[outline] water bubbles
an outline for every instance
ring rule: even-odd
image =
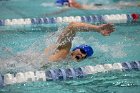
[[[111,53],[109,53],[113,56],[111,57],[118,58],[122,58],[128,55],[123,51],[123,47],[121,46],[115,45],[117,46],[112,46],[114,47],[110,48]]]

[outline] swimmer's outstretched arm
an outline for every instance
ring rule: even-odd
[[[70,6],[71,7],[78,9],[87,10],[92,9],[96,9],[100,6],[104,6],[101,4],[95,4],[91,6],[92,5],[89,5],[81,4],[77,2],[74,0],[69,0]]]
[[[74,0],[69,0],[70,6],[71,7],[79,9],[84,9],[83,5],[82,5]]]
[[[60,46],[63,45],[68,45],[66,44],[72,45],[68,43],[71,43],[77,31],[78,32],[98,32],[105,36],[111,35],[109,34],[114,31],[114,26],[111,24],[107,24],[99,25],[99,26],[86,23],[78,22],[71,22],[61,34],[58,39],[58,42]]]

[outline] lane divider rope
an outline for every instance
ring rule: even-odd
[[[57,69],[53,69],[46,71],[34,71],[36,72],[30,71],[26,72],[22,73],[24,72],[19,72],[15,74],[12,74],[8,73],[4,75],[1,75],[0,73],[0,87],[11,84],[27,82],[32,81],[32,82],[39,81],[48,81],[65,80],[69,80],[77,78],[80,78],[86,76],[90,74],[95,74],[101,72],[117,71],[127,71],[134,70],[139,71],[140,69],[140,61],[133,61],[131,62],[116,63],[112,64],[107,64],[92,66],[87,66],[76,68],[72,68],[62,69],[64,68]]]
[[[136,22],[140,21],[140,14],[136,14],[135,13],[131,14],[119,14],[103,15],[98,15],[82,16],[77,16],[73,17],[75,16],[65,17],[57,17],[47,18],[49,17],[41,18],[29,18],[21,19],[23,18],[17,19],[10,19],[0,20],[0,26],[6,26],[21,25],[27,25],[42,24],[50,24],[63,23],[78,22],[82,22],[97,23],[123,23]]]

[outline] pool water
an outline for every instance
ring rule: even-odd
[[[41,53],[43,53],[45,48],[56,41],[57,38],[67,24],[58,24],[56,25],[40,25],[28,27],[29,26],[21,27],[11,27],[5,26],[7,27],[0,27],[0,73],[4,74],[10,72],[12,73],[22,71],[34,70],[38,69],[37,67],[33,68],[29,65],[24,63],[31,62],[38,62],[45,59],[40,56]],[[94,56],[79,63],[73,62],[75,61],[69,62],[64,62],[51,64],[44,69],[57,68],[80,67],[82,66],[109,63],[123,62],[127,62],[136,60],[139,61],[140,59],[140,23],[129,23],[127,24],[115,24],[116,30],[109,36],[105,37],[98,33],[88,32],[89,33],[82,32],[77,34],[73,42],[73,47],[77,45],[85,43],[93,46],[95,52]],[[93,75],[88,76],[84,78],[66,81],[62,81],[32,82],[19,84],[9,85],[4,87],[0,89],[0,93],[59,93],[132,93],[132,92],[136,93],[140,93],[140,72],[136,71],[132,71],[130,72],[120,72],[100,73]],[[43,17],[47,14],[62,9],[54,7],[53,1],[49,0],[10,0],[4,1],[0,1],[0,19],[15,18],[26,18]],[[124,13],[122,14],[140,13],[140,8],[134,7],[120,9],[118,8],[114,9],[100,10],[90,10],[86,11],[84,10],[70,9],[66,12],[57,15],[53,15],[53,17],[61,16],[70,16],[100,14],[117,14]],[[121,0],[108,0],[103,4],[113,3]],[[92,0],[86,0],[82,3],[88,3]],[[6,69],[4,66],[5,63],[8,64]],[[101,0],[94,0],[100,2],[104,2]],[[17,63],[21,61],[23,63]],[[52,18],[52,16],[47,16]],[[132,0],[127,0],[130,1]],[[10,65],[13,64],[15,65]]]

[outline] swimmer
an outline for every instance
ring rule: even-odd
[[[96,6],[98,8],[102,6],[111,6],[109,5],[98,4],[98,2],[96,5],[96,3],[92,5],[92,8],[90,5],[86,5],[82,4],[79,3],[74,0],[56,0],[56,3],[59,3],[59,5],[64,6],[68,6],[73,8],[82,9],[88,9],[95,8],[96,10]],[[112,8],[114,6],[118,6],[123,7],[121,6],[125,7],[129,7],[133,6],[138,7],[140,6],[140,3],[133,2],[129,2],[121,1],[120,2],[112,4]]]
[[[67,11],[72,8],[78,9],[81,10],[94,10],[109,9],[120,9],[130,7],[140,7],[140,3],[128,2],[121,1],[117,3],[112,4],[108,4],[104,5],[105,4],[96,3],[89,5],[81,4],[77,2],[74,0],[56,0],[56,5],[62,7],[64,7],[59,11],[58,11],[48,14],[42,15],[45,16],[50,16],[58,14],[60,14]]]
[[[50,47],[45,49],[45,54],[48,55],[50,51],[54,51],[52,54],[47,57],[48,59],[48,61],[55,62],[57,62],[67,58],[69,58],[78,62],[82,60],[92,56],[94,52],[94,49],[93,51],[92,46],[90,46],[87,44],[78,45],[78,46],[72,49],[72,51],[70,51],[72,44],[72,42],[77,32],[97,32],[103,35],[103,36],[107,36],[114,31],[114,26],[111,24],[105,24],[99,25],[99,26],[86,23],[78,22],[71,22],[62,32],[58,38],[57,43],[55,45],[51,46]],[[55,51],[54,50],[55,48]]]
[[[78,9],[81,10],[88,10],[93,9],[91,10],[96,10],[102,6],[102,4],[95,4],[91,6],[87,5],[84,5],[79,3],[74,0],[56,0],[56,5],[62,7],[64,7],[59,11],[58,11],[51,13],[47,14],[49,13],[45,14],[42,15],[44,16],[50,16],[58,14],[60,14],[67,11],[72,8]]]
[[[68,6],[72,8],[81,9],[87,9],[92,8],[88,5],[81,4],[77,2],[74,0],[56,0],[56,4],[59,6]],[[92,6],[102,6],[102,4],[95,4]]]

